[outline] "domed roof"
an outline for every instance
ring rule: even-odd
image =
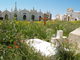
[[[7,10],[3,11],[6,12],[10,12]]]
[[[24,9],[19,12],[30,12],[28,10]]]

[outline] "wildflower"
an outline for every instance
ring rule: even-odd
[[[16,24],[19,24],[19,21],[16,21]]]
[[[13,48],[10,46],[6,47],[9,48]]]
[[[20,48],[17,44],[15,47],[16,48]]]

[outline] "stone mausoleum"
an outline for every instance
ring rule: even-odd
[[[80,11],[74,11],[74,9],[72,8],[68,8],[66,13],[64,15],[58,14],[56,15],[56,19],[62,20],[65,21],[76,21],[80,20]]]
[[[6,8],[6,10],[2,12],[1,10],[0,13],[0,20],[11,20],[15,18],[17,20],[22,20],[35,21],[39,21],[43,20],[39,18],[43,18],[45,14],[49,17],[46,17],[51,20],[51,15],[53,15],[49,12],[43,13],[40,9],[40,11],[35,10],[34,8],[31,10],[25,10],[27,9],[21,10],[22,9],[17,10],[17,4],[15,2],[15,6],[14,10],[8,11]]]

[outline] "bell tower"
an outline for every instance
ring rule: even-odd
[[[14,14],[14,19],[17,20],[17,2],[15,2]]]

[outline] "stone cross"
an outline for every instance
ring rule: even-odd
[[[55,44],[56,46],[57,47],[61,45],[63,38],[63,30],[57,30],[57,32],[56,37],[52,37],[51,42]]]

